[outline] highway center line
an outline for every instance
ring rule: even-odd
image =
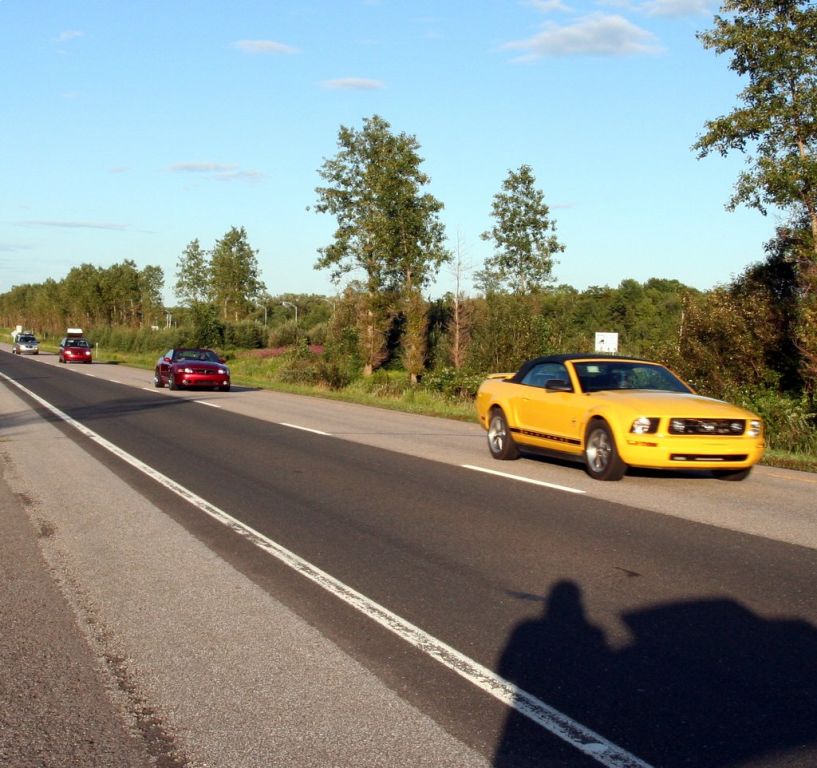
[[[460,465],[464,468],[505,478],[527,483],[571,493],[578,494],[586,494],[586,491],[570,487],[559,485],[498,471],[472,465]]]
[[[359,611],[458,675],[531,720],[557,737],[607,768],[652,768],[649,764],[507,680],[424,631],[237,519],[115,445],[58,409],[0,371],[0,376],[91,440],[176,494],[212,518]]]
[[[293,424],[281,422],[279,425],[303,431],[309,432],[320,435],[325,436],[331,436],[331,433],[315,429]]]

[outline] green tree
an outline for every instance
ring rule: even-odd
[[[536,181],[530,166],[524,164],[516,171],[509,171],[500,192],[495,195],[492,206],[493,227],[481,235],[482,239],[494,243],[494,255],[486,260],[484,270],[476,276],[487,293],[496,288],[509,287],[513,293],[526,293],[542,289],[551,280],[555,254],[564,251],[564,246],[557,240],[555,222],[551,221],[549,208],[544,201],[544,193],[535,186]]]
[[[162,298],[162,289],[164,285],[164,274],[161,267],[153,265],[148,265],[138,272],[138,286],[142,325],[149,325],[158,324],[159,318],[164,310]]]
[[[801,352],[805,387],[812,395],[817,389],[817,276],[817,70],[817,7],[812,0],[726,0],[721,9],[723,15],[716,15],[714,29],[698,34],[704,46],[719,53],[731,53],[730,68],[748,81],[739,95],[742,105],[727,115],[706,123],[706,131],[694,146],[702,157],[715,150],[725,155],[734,149],[747,154],[747,169],[740,174],[729,207],[745,204],[765,213],[767,206],[775,206],[789,213],[793,221],[805,223],[806,232],[800,234],[793,246],[798,267],[797,345]]]
[[[814,241],[813,247],[817,247],[817,125],[817,8],[811,0],[727,0],[720,9],[724,15],[716,15],[714,29],[698,34],[702,44],[720,54],[731,52],[730,69],[749,80],[739,97],[743,104],[729,114],[707,122],[705,132],[694,146],[702,157],[715,150],[724,155],[733,150],[748,153],[747,169],[739,176],[730,208],[744,203],[765,213],[766,205],[807,213]]]
[[[341,126],[337,139],[338,153],[325,161],[318,172],[327,185],[315,188],[318,199],[316,212],[333,214],[338,224],[331,244],[319,250],[320,256],[315,265],[317,269],[332,269],[332,278],[336,283],[353,270],[361,272],[369,301],[365,307],[365,330],[360,336],[365,373],[370,374],[383,359],[386,332],[395,312],[409,313],[420,309],[414,293],[423,289],[450,256],[444,247],[444,228],[438,216],[444,205],[430,194],[421,191],[431,180],[420,168],[419,144],[414,136],[392,133],[389,123],[377,115],[364,120],[363,130]],[[387,292],[400,297],[402,306],[383,312],[383,297]]]
[[[174,288],[176,296],[185,306],[191,307],[210,300],[211,278],[209,260],[209,254],[202,249],[198,239],[194,239],[186,247],[177,260],[176,282]]]
[[[260,273],[257,258],[257,252],[250,247],[245,229],[232,227],[216,244],[211,254],[210,265],[210,272],[212,279],[212,297],[215,303],[220,309],[222,319],[226,321],[232,317],[236,321],[252,312],[258,298],[266,288],[260,278]]]

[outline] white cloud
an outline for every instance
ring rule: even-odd
[[[270,40],[240,40],[233,43],[234,47],[245,53],[252,54],[292,54],[300,52],[296,47]]]
[[[31,220],[18,222],[18,226],[31,227],[45,227],[75,229],[98,229],[112,231],[125,231],[128,226],[120,224],[97,222],[54,220]]]
[[[707,0],[650,0],[637,7],[643,12],[650,16],[680,17],[711,14],[711,3]]]
[[[385,87],[382,81],[372,79],[348,77],[324,81],[322,84],[325,88],[332,90],[379,90]]]
[[[546,24],[541,32],[528,39],[506,43],[502,49],[525,51],[517,61],[530,61],[545,57],[586,56],[620,56],[654,54],[662,51],[658,39],[650,32],[633,24],[619,15],[609,15],[597,13],[580,19],[569,25]]]
[[[184,162],[173,164],[170,168],[171,172],[190,173],[220,173],[234,171],[238,166],[234,164],[224,164],[209,162]]]
[[[169,170],[174,173],[187,173],[207,175],[212,179],[218,181],[248,181],[253,182],[263,180],[264,174],[259,171],[251,170],[242,170],[235,164],[228,164],[208,162],[182,162],[170,166]]]
[[[67,42],[84,36],[85,32],[74,30],[68,30],[60,33],[57,38],[57,42]]]
[[[526,0],[525,4],[543,13],[550,13],[554,11],[567,12],[572,9],[560,0]]]
[[[247,170],[236,170],[232,171],[226,171],[218,173],[213,176],[214,180],[219,181],[238,181],[257,182],[263,180],[264,174],[259,171]]]

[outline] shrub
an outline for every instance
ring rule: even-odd
[[[257,323],[250,321],[227,324],[224,328],[224,342],[226,346],[242,349],[256,349],[265,346],[265,329]]]
[[[817,414],[809,411],[807,398],[788,395],[770,389],[742,387],[727,392],[726,399],[755,412],[764,420],[768,447],[773,450],[781,450],[794,453],[817,454]]]
[[[484,377],[480,374],[466,372],[450,367],[445,367],[428,373],[423,376],[422,384],[425,389],[443,394],[446,398],[454,400],[473,400],[480,384]]]

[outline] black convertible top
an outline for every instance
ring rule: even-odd
[[[622,360],[642,362],[654,362],[641,358],[605,353],[563,353],[550,355],[542,356],[524,362],[513,376],[508,381],[518,383],[527,373],[534,366],[545,363],[563,363],[567,361],[578,360]]]

